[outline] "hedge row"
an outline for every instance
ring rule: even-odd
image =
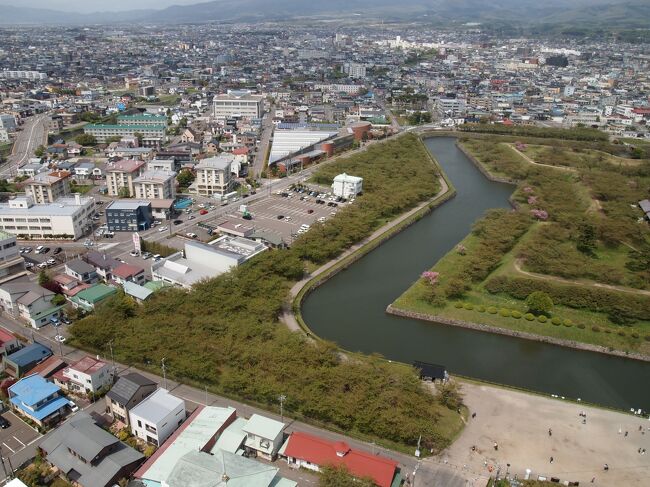
[[[498,313],[501,317],[519,319],[523,318],[528,321],[534,321],[536,320],[541,323],[546,323],[548,320],[547,316],[543,315],[536,316],[531,313],[522,314],[521,312],[507,308],[497,308],[493,306],[486,307],[482,305],[474,306],[472,303],[458,302],[454,304],[455,308],[469,310],[467,311],[475,310],[481,313],[497,314]],[[562,325],[568,327],[574,326],[572,320],[568,319],[562,319],[558,317],[553,317],[550,321],[553,325],[558,326]],[[578,328],[585,329],[585,325],[578,325]]]
[[[590,141],[608,141],[608,135],[601,131],[595,129],[585,128],[564,129],[546,128],[527,126],[508,126],[497,124],[482,124],[468,123],[459,126],[458,130],[465,132],[472,132],[504,135],[525,136],[547,138],[553,138],[569,140]]]
[[[503,276],[497,276],[487,281],[485,287],[490,293],[505,293],[517,299],[523,300],[534,291],[542,291],[550,295],[554,303],[578,309],[583,309],[610,314],[621,314],[642,320],[650,320],[650,301],[647,297],[601,288],[583,287],[521,277],[511,278]]]

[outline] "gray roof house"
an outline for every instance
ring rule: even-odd
[[[55,466],[65,474],[68,479],[84,487],[104,487],[113,485],[123,478],[128,478],[144,459],[144,456],[95,424],[94,420],[85,411],[80,411],[44,438],[40,445],[48,462]]]
[[[130,373],[119,378],[105,397],[107,408],[111,413],[115,419],[129,425],[129,411],[156,390],[157,386],[155,382],[137,373]]]
[[[78,258],[65,263],[65,273],[81,282],[89,284],[96,282],[98,280],[98,276],[94,266]]]

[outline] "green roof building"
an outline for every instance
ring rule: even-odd
[[[106,285],[101,283],[99,283],[81,291],[71,298],[71,300],[76,307],[80,307],[87,311],[92,311],[98,303],[118,292],[115,287]]]

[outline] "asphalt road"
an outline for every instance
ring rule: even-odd
[[[23,130],[19,132],[14,144],[12,152],[7,159],[7,163],[1,168],[0,177],[7,178],[15,175],[18,168],[29,160],[38,146],[47,143],[47,133],[45,127],[48,114],[40,114],[28,119],[23,126]]]
[[[271,139],[273,131],[273,114],[275,110],[272,106],[268,113],[265,114],[262,121],[262,132],[260,140],[250,176],[255,178],[260,176],[263,169],[266,155]]]

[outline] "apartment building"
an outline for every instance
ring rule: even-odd
[[[14,115],[8,114],[0,114],[0,128],[5,129],[8,133],[15,132],[17,124]]]
[[[117,121],[118,125],[126,125],[149,126],[167,126],[168,122],[167,117],[163,115],[142,114],[140,115],[121,115],[117,117]]]
[[[91,218],[95,212],[95,200],[90,197],[82,197],[77,194],[72,197],[60,198],[53,203],[35,204],[32,196],[17,197],[5,203],[0,203],[0,230],[19,236],[25,236],[36,239],[53,237],[79,239],[91,226],[92,222]]]
[[[141,175],[133,181],[134,192],[134,196],[139,199],[174,199],[176,195],[175,172],[162,170],[147,170]]]
[[[109,138],[116,137],[133,136],[141,133],[143,146],[148,147],[160,146],[165,141],[166,133],[166,125],[134,125],[118,124],[114,125],[108,124],[89,124],[84,127],[84,133],[93,135],[99,143],[106,143]]]
[[[223,120],[230,117],[253,118],[261,118],[263,111],[263,104],[264,96],[252,94],[249,90],[228,90],[227,94],[222,94],[215,97],[213,102],[214,112],[214,116],[218,119]]]
[[[107,224],[110,231],[126,231],[135,232],[145,230],[151,227],[153,220],[151,202],[142,200],[116,200],[106,206],[106,214]]]
[[[49,133],[57,133],[63,129],[64,124],[63,117],[59,115],[52,115],[49,119],[47,124],[47,128]]]
[[[196,174],[196,178],[188,190],[200,195],[209,196],[218,195],[222,196],[228,193],[232,187],[233,182],[231,170],[234,157],[232,154],[223,154],[218,156],[204,159],[195,166]]]
[[[25,193],[29,196],[31,196],[36,204],[52,203],[56,200],[69,194],[69,178],[72,174],[67,171],[56,171],[48,174],[44,173],[36,174],[24,183]]]
[[[139,160],[122,160],[107,164],[106,169],[106,182],[109,196],[118,196],[122,197],[126,196],[133,197],[135,193],[134,181],[144,173],[146,162]],[[121,194],[122,187],[127,189],[122,192],[125,194]]]

